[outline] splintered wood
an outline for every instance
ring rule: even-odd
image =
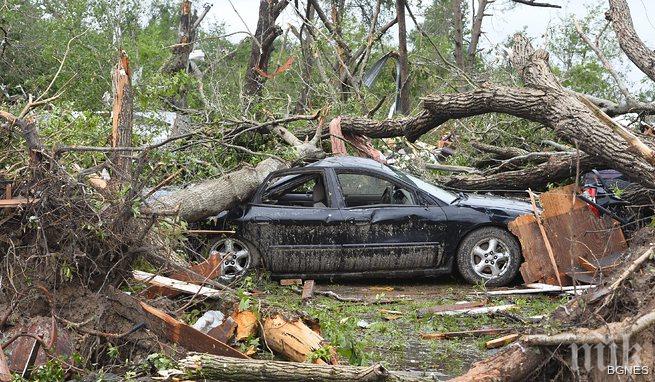
[[[594,263],[605,257],[623,252],[628,248],[622,232],[617,223],[607,216],[599,219],[590,212],[586,204],[574,196],[575,185],[568,185],[542,194],[540,198],[542,207],[541,222],[547,239],[550,243],[559,274],[556,274],[548,254],[547,245],[536,218],[533,214],[519,216],[508,225],[511,232],[519,238],[525,262],[520,266],[521,275],[526,283],[542,282],[556,286],[559,277],[564,285],[571,285],[572,279],[564,272],[583,261]]]

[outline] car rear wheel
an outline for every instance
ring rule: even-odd
[[[488,286],[504,286],[510,284],[518,274],[521,260],[520,246],[516,238],[506,230],[496,227],[484,227],[470,233],[461,242],[457,255],[457,264],[460,274],[471,284],[483,283]]]
[[[255,247],[246,241],[240,238],[230,237],[226,237],[217,239],[210,243],[208,251],[209,255],[218,254],[221,260],[220,269],[220,275],[217,281],[226,285],[238,280],[247,274],[251,270],[255,268],[259,265],[259,254]]]

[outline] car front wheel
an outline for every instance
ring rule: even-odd
[[[220,275],[217,281],[226,285],[236,281],[243,277],[251,270],[255,268],[259,265],[259,254],[253,245],[240,238],[230,237],[224,237],[216,240],[210,243],[208,251],[209,255],[218,254],[221,260],[220,267]]]
[[[506,230],[496,227],[485,227],[476,230],[467,235],[461,242],[457,255],[457,264],[460,274],[471,284],[483,283],[487,286],[504,286],[510,284],[518,274],[521,260],[520,246],[516,238]]]

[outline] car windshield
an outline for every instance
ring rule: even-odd
[[[416,177],[409,174],[403,173],[406,177],[410,179],[417,187],[429,193],[444,202],[450,204],[457,200],[457,196],[454,194],[441,188],[434,185],[426,182]]]

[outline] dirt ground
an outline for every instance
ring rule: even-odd
[[[281,307],[299,309],[320,320],[323,336],[339,349],[343,363],[361,364],[366,365],[380,361],[389,369],[427,372],[441,379],[458,374],[468,369],[471,364],[498,350],[486,350],[483,343],[501,335],[444,340],[421,339],[420,333],[461,331],[484,328],[515,328],[517,332],[524,332],[531,326],[519,320],[529,321],[529,317],[548,314],[569,298],[550,295],[532,295],[488,297],[481,286],[472,286],[451,277],[437,279],[399,280],[376,280],[368,282],[345,282],[333,283],[317,281],[316,290],[334,292],[342,297],[362,297],[366,302],[342,302],[329,297],[316,296],[306,305],[302,305],[298,293],[273,281],[266,284],[265,298],[268,302]],[[507,314],[500,314],[473,316],[444,316],[426,315],[420,317],[419,309],[464,301],[477,301],[487,299],[490,306],[511,303],[518,305]]]

